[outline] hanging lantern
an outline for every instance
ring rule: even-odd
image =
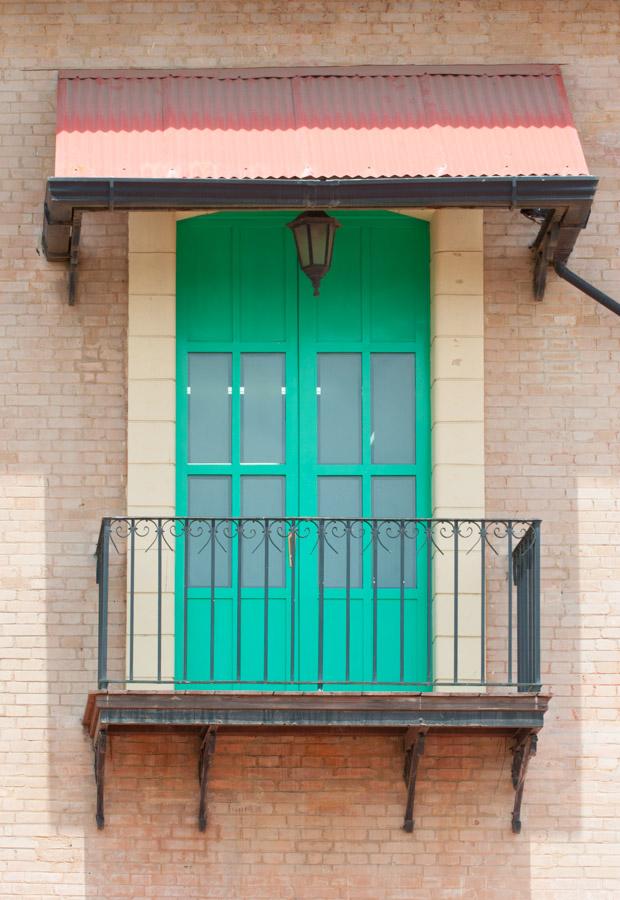
[[[292,230],[296,244],[298,258],[300,266],[312,283],[314,288],[314,296],[319,296],[319,285],[322,278],[328,271],[331,265],[335,230],[340,227],[340,222],[321,211],[309,211],[301,214],[286,226]]]

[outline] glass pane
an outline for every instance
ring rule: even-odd
[[[231,355],[212,353],[189,353],[188,358],[188,384],[190,388],[188,399],[188,462],[206,464],[231,462]]]
[[[415,460],[415,358],[413,353],[375,353],[371,355],[372,391],[372,417],[371,436],[372,462],[378,464],[413,464]]]
[[[304,267],[310,264],[309,233],[308,226],[302,225],[304,226],[298,226],[295,230],[295,235],[300,263],[301,266]]]
[[[415,519],[415,477],[372,477],[372,514],[375,519]],[[401,540],[399,522],[386,522],[379,524],[377,556],[377,578],[379,587],[388,588],[399,588],[401,578]],[[416,580],[416,552],[417,530],[414,524],[405,525],[402,552],[404,567],[404,579],[406,587],[414,587]]]
[[[361,355],[357,353],[343,354],[321,353],[318,357],[318,461],[322,464],[359,464],[361,460]]]
[[[327,238],[329,231],[328,225],[324,222],[315,223],[310,225],[312,248],[313,264],[325,265],[327,253]]]
[[[283,517],[285,513],[285,478],[280,476],[242,476],[241,481],[241,515],[245,518],[257,517],[257,521],[244,524],[244,535],[240,542],[242,555],[242,582],[245,587],[263,587],[265,580],[265,527],[262,519]],[[283,587],[285,583],[285,548],[284,527],[276,522],[269,525],[269,552],[268,559],[270,587]]]
[[[320,517],[332,517],[340,519],[360,518],[362,514],[362,478],[354,477],[318,477],[318,508]],[[340,522],[331,522],[326,524],[325,541],[325,587],[346,587],[347,552],[346,525]],[[350,578],[351,587],[361,587],[361,570],[363,531],[361,524],[352,523],[350,543]]]
[[[195,522],[191,524],[188,542],[189,562],[189,587],[211,587],[212,530],[211,518],[222,519],[231,515],[231,479],[227,476],[189,476],[188,481],[188,508],[190,517],[205,517],[206,522]],[[230,587],[230,539],[226,536],[229,528],[225,522],[215,521],[215,587]]]
[[[241,355],[241,462],[257,464],[280,464],[285,462],[285,354],[247,353]]]

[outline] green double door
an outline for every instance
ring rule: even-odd
[[[177,227],[177,515],[204,518],[177,540],[175,625],[176,673],[179,688],[189,682],[208,687],[322,689],[404,685],[428,680],[427,568],[420,562],[421,530],[403,521],[430,515],[428,225],[389,213],[341,213],[332,266],[316,299],[305,276],[298,271],[293,239],[285,226],[295,213],[216,214],[184,220]]]

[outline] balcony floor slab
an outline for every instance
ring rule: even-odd
[[[267,728],[317,730],[349,729],[398,731],[415,728],[439,732],[458,730],[508,733],[522,729],[537,733],[542,727],[550,696],[539,693],[380,693],[275,692],[147,691],[96,691],[89,694],[83,721],[93,739],[102,727],[116,731],[168,729],[180,728],[199,729],[216,726],[218,730]]]

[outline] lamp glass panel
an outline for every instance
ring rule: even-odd
[[[330,226],[329,222],[321,221],[310,225],[312,252],[312,260],[315,265],[325,265],[327,258],[327,244],[328,234],[330,230]]]
[[[295,225],[294,232],[300,264],[302,268],[307,267],[310,263],[309,229],[305,224]]]

